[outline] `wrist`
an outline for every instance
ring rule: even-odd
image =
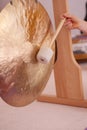
[[[82,20],[78,23],[80,23],[78,27],[78,29],[85,33],[87,33],[87,22],[83,20]]]

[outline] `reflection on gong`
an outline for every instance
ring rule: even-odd
[[[14,106],[19,107],[27,105],[32,102],[37,98],[44,88],[50,76],[53,67],[54,61],[54,55],[48,64],[43,64],[37,61],[36,56],[41,46],[49,46],[53,35],[53,31],[51,22],[49,17],[45,9],[44,8],[38,1],[34,0],[12,0],[12,2],[8,4],[0,14],[0,95],[3,100],[10,105]],[[55,45],[54,45],[50,48],[55,52]]]

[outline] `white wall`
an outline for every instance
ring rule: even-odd
[[[54,27],[54,20],[53,7],[52,0],[38,0],[44,7],[48,13]]]
[[[0,10],[2,10],[5,6],[8,2],[9,3],[10,0],[0,0]]]
[[[69,2],[69,8],[70,12],[76,15],[81,18],[84,18],[85,10],[85,4],[87,0],[68,0]]]

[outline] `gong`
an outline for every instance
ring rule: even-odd
[[[3,100],[8,104],[12,106],[18,107],[25,106],[29,104],[35,100],[41,93],[45,87],[48,80],[52,71],[54,63],[54,55],[48,64],[43,64],[38,62],[36,58],[36,56],[41,46],[49,47],[53,34],[53,30],[52,26],[51,21],[45,9],[38,1],[34,0],[12,0],[12,2],[8,4],[0,14],[0,95]],[[55,43],[51,48],[55,55]]]

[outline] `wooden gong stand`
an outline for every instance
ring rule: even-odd
[[[82,107],[87,107],[87,100],[85,99],[84,98],[83,86],[82,81],[82,74],[80,66],[79,66],[74,58],[72,50],[72,42],[71,35],[70,31],[63,27],[57,39],[58,53],[58,59],[54,67],[54,72],[56,91],[56,96],[46,95],[42,95],[38,97],[38,101],[52,103],[67,105]],[[54,12],[55,22],[56,28],[58,24],[59,23],[61,14],[68,11],[68,0],[53,0],[53,6]]]

